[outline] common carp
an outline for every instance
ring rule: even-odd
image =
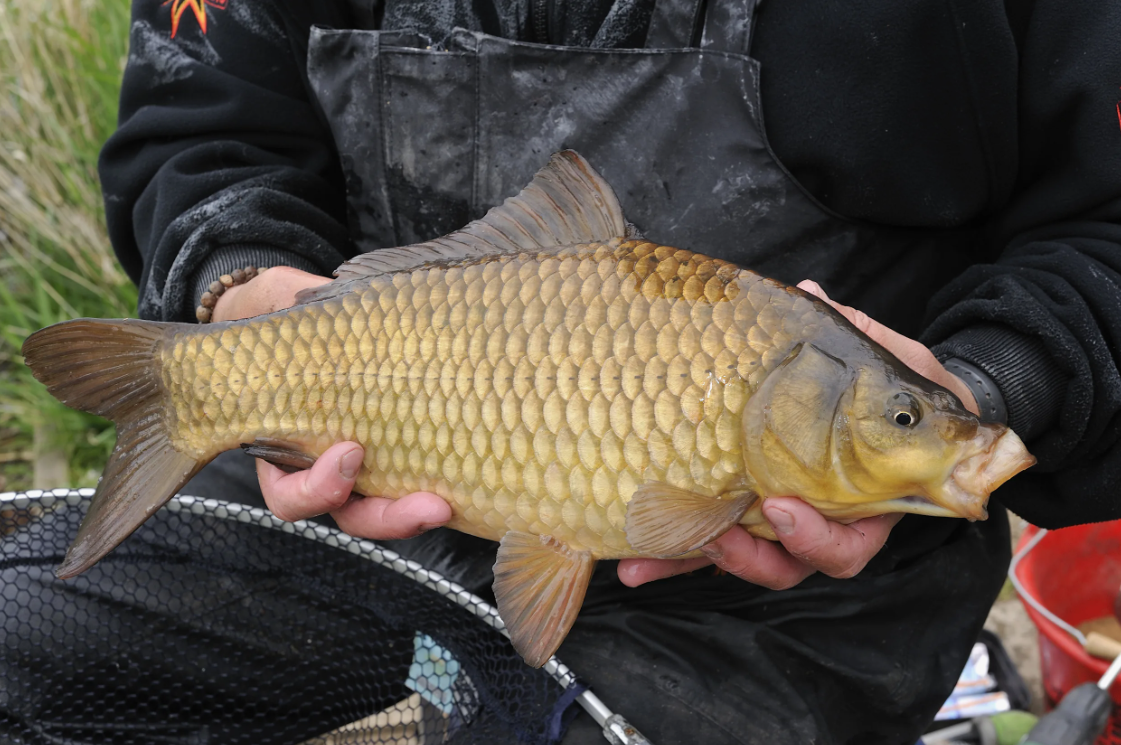
[[[1002,425],[979,422],[954,395],[915,373],[817,298],[724,261],[645,240],[627,223],[612,188],[580,156],[568,150],[553,156],[528,187],[462,230],[431,242],[363,254],[338,268],[335,281],[301,294],[293,308],[254,318],[206,325],[88,319],[60,323],[29,336],[22,351],[34,374],[61,402],[115,420],[119,437],[77,537],[57,571],[60,578],[77,575],[106,555],[217,454],[242,445],[274,462],[306,466],[335,442],[352,439],[366,448],[355,491],[394,498],[416,491],[433,491],[452,505],[451,528],[500,542],[494,572],[496,602],[516,648],[533,667],[544,664],[564,639],[578,612],[596,559],[687,556],[739,523],[756,536],[775,538],[760,509],[764,497],[796,494],[826,516],[842,523],[891,511],[984,520],[989,492],[1035,461],[1015,434]]]

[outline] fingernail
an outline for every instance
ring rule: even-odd
[[[420,525],[418,534],[425,533],[433,529],[437,528],[442,527],[442,523],[437,523],[431,524],[425,523]]]
[[[722,559],[724,554],[722,547],[716,543],[712,543],[701,547],[700,550],[703,553],[709,558],[715,561]]]
[[[795,520],[792,514],[776,507],[773,507],[764,511],[765,516],[776,532],[785,535],[789,535],[793,533],[795,529]]]
[[[354,448],[339,459],[339,474],[345,479],[349,480],[355,478],[363,462],[363,451],[359,448]]]

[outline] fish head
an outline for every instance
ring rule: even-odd
[[[920,514],[986,519],[988,496],[1008,479],[1036,463],[1018,436],[1004,424],[981,422],[954,394],[893,361],[890,365],[871,364],[862,366],[855,378],[846,420],[838,423],[837,460],[844,478],[869,498],[863,507],[880,512],[908,512]]]
[[[985,519],[989,493],[1035,462],[1015,433],[1003,425],[980,422],[953,394],[909,369],[885,352],[873,349],[871,354],[834,355],[809,343],[801,345],[765,380],[744,409],[745,463],[749,479],[763,496],[798,495],[828,517],[842,521],[894,512]]]

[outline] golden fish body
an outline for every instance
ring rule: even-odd
[[[174,447],[201,460],[259,438],[288,441],[315,456],[343,439],[359,442],[367,453],[355,487],[360,493],[396,497],[420,490],[438,493],[453,505],[452,528],[497,541],[509,530],[548,536],[601,559],[638,555],[625,538],[626,505],[638,486],[651,481],[715,497],[744,482],[742,411],[749,396],[797,342],[814,335],[826,317],[807,297],[725,262],[644,241],[619,239],[608,243],[571,246],[547,253],[521,254],[459,266],[432,266],[374,278],[367,288],[333,299],[218,328],[194,327],[175,333],[160,357]]]
[[[977,421],[953,395],[910,370],[821,301],[724,261],[634,238],[612,190],[582,158],[570,151],[556,155],[521,193],[458,232],[427,243],[363,254],[337,269],[336,280],[299,297],[294,308],[247,320],[205,326],[80,319],[38,331],[23,344],[26,363],[60,401],[115,420],[119,437],[82,526],[58,572],[62,578],[82,572],[110,551],[215,455],[243,444],[260,457],[307,466],[337,441],[354,440],[366,449],[356,491],[391,498],[422,490],[436,493],[452,504],[454,529],[500,541],[495,568],[495,599],[515,647],[535,667],[546,663],[573,623],[597,558],[685,556],[741,523],[756,535],[775,538],[761,512],[763,497],[796,494],[827,516],[844,522],[893,511],[983,519],[988,493],[1034,461],[1010,429]]]

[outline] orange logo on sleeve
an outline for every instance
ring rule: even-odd
[[[165,0],[164,5],[171,5],[171,38],[175,38],[178,30],[180,21],[183,15],[188,9],[192,11],[203,34],[207,33],[207,16],[206,9],[208,5],[217,9],[226,9],[229,0]]]

